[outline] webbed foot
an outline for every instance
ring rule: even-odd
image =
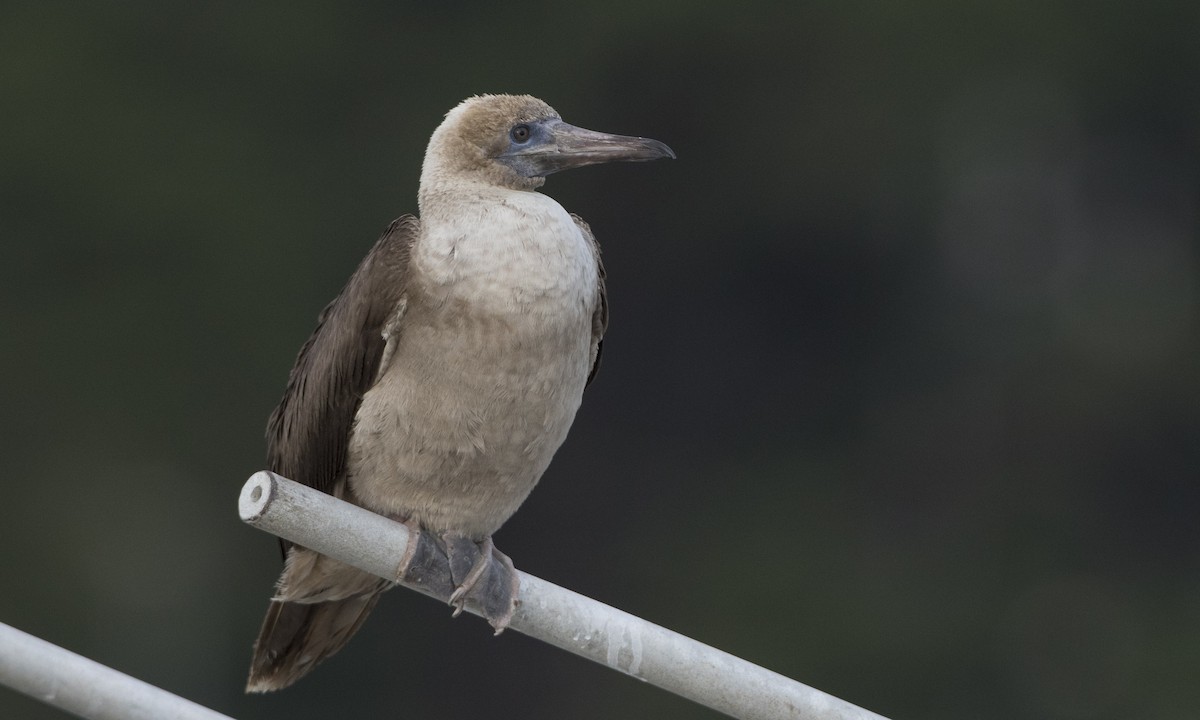
[[[515,612],[519,587],[518,576],[510,558],[495,548],[491,536],[479,541],[451,533],[436,536],[417,527],[412,523],[406,523],[413,534],[405,557],[399,569],[399,578],[407,584],[415,585],[455,607],[454,616],[458,616],[467,605],[476,606],[498,634],[508,626]]]

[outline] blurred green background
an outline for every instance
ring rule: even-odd
[[[603,368],[544,482],[496,540],[522,568],[895,718],[1193,718],[1200,703],[1200,8],[1196,3],[738,3],[611,0],[602,4],[9,2],[0,9],[0,295],[4,307],[0,420],[7,490],[0,511],[0,620],[239,718],[715,718],[716,714],[511,632],[495,640],[485,625],[409,592],[392,591],[348,648],[294,688],[265,698],[241,695],[251,647],[279,566],[275,540],[240,524],[234,508],[242,481],[263,463],[262,429],[315,318],[391,218],[412,210],[427,136],[456,102],[478,92],[532,92],[581,126],[665,140],[679,161],[591,168],[553,177],[544,191],[589,220],[605,249],[612,315]],[[0,688],[0,718],[59,718],[62,714]]]

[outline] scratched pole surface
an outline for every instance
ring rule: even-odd
[[[528,574],[520,573],[519,605],[509,629],[539,639],[736,718],[747,720],[886,720],[879,716],[835,697],[654,624]],[[409,540],[406,526],[272,473],[258,471],[244,485],[238,505],[242,519],[252,525],[392,581]],[[468,604],[467,611],[479,614]]]

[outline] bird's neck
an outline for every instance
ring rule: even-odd
[[[482,197],[489,198],[515,192],[527,192],[535,190],[544,184],[544,178],[522,178],[494,164],[463,167],[443,157],[431,147],[423,163],[418,196],[422,218],[427,214],[426,205],[432,211],[437,206],[449,204],[454,205]]]
[[[444,219],[452,218],[464,211],[469,211],[471,207],[484,205],[494,200],[499,194],[497,189],[484,183],[477,183],[460,181],[452,182],[429,182],[423,179],[418,194],[418,208],[423,223],[436,223]]]

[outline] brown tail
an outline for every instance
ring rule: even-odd
[[[291,685],[312,670],[316,665],[342,648],[360,627],[382,593],[381,588],[376,591],[339,600],[314,603],[301,603],[272,600],[255,646],[246,692],[251,693],[274,691]]]
[[[284,568],[255,645],[246,692],[264,692],[286,688],[312,670],[318,663],[340,650],[360,627],[383,591],[390,587],[391,583],[303,547],[293,546],[287,550]]]

